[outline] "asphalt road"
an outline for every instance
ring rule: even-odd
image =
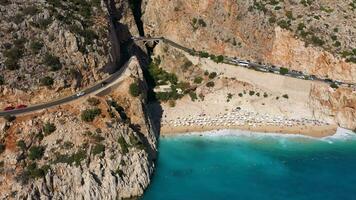
[[[280,68],[274,66],[255,63],[237,58],[233,58],[225,56],[222,62],[223,63],[228,64],[235,65],[249,69],[267,73],[272,73],[295,78],[306,80],[318,81],[328,83],[326,84],[331,84],[333,83],[339,86],[343,86],[348,87],[355,89],[356,89],[356,84],[354,83],[348,83],[340,81],[328,79],[329,78],[320,78],[312,75],[304,74],[301,72],[290,70],[287,73],[283,74],[280,73]],[[189,53],[191,54],[195,54],[195,56],[198,52],[193,49],[190,49],[183,46],[163,37],[154,37],[150,38],[142,37],[132,37],[132,40],[137,41],[145,41],[143,42],[152,41],[162,41],[174,47]]]
[[[96,91],[105,87],[116,80],[118,78],[119,78],[123,71],[124,71],[125,67],[123,67],[118,71],[116,72],[106,79],[100,82],[95,85],[74,94],[73,95],[49,102],[41,104],[30,106],[26,108],[18,109],[7,111],[0,111],[0,117],[7,115],[18,115],[22,114],[41,110],[68,103],[72,101],[76,100],[84,96],[86,96]],[[81,95],[77,95],[81,93],[83,94]]]

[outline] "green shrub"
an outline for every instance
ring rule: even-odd
[[[17,143],[17,145],[21,150],[25,150],[27,146],[26,145],[25,141],[24,140],[19,140]]]
[[[202,83],[203,79],[202,77],[196,77],[195,76],[194,83],[198,84]]]
[[[239,97],[243,97],[243,94],[241,93],[238,94]]]
[[[281,67],[280,70],[280,74],[284,75],[288,73],[289,71],[289,69]]]
[[[101,154],[105,152],[105,145],[101,144],[97,144],[93,147],[92,152],[93,155]]]
[[[12,20],[15,24],[19,24],[23,22],[24,20],[24,15],[21,13],[17,13],[12,19]]]
[[[49,170],[49,166],[47,165],[43,166],[42,168],[38,168],[37,164],[35,163],[30,163],[27,167],[25,172],[26,176],[28,176],[30,178],[34,179],[44,177],[48,170]]]
[[[134,97],[138,97],[140,94],[140,89],[138,83],[134,82],[136,83],[131,83],[129,87],[129,91],[132,96]]]
[[[92,122],[96,117],[97,116],[101,114],[101,110],[98,108],[94,108],[92,109],[87,109],[83,111],[82,111],[81,115],[81,119],[86,122]]]
[[[61,154],[57,155],[56,159],[52,162],[55,163],[66,163],[70,165],[73,165],[74,162],[75,166],[79,166],[82,161],[86,159],[86,151],[83,149],[82,149],[71,155]]]
[[[5,81],[3,76],[1,74],[0,77],[0,85],[6,84],[5,83]]]
[[[214,87],[215,86],[214,82],[211,81],[205,84],[207,85],[205,86],[210,87]]]
[[[52,133],[56,130],[56,126],[52,123],[47,122],[43,127],[43,133],[44,131],[45,135],[48,135]]]
[[[269,97],[268,96],[267,92],[266,94],[265,92],[263,96],[265,97],[263,98],[265,98]]]
[[[32,43],[31,41],[30,48],[36,55],[42,48],[43,46],[43,43],[39,41],[33,41]]]
[[[23,55],[23,51],[19,48],[15,46],[16,47],[10,48],[12,49],[7,50],[4,52],[4,56],[9,59],[17,60],[21,58]]]
[[[255,94],[255,91],[249,91],[249,95],[252,96]]]
[[[213,72],[209,74],[209,79],[214,79],[217,75],[217,73],[215,72]]]
[[[311,39],[312,43],[315,45],[321,46],[325,44],[325,42],[320,38],[314,35],[313,35]]]
[[[331,87],[335,89],[339,88],[337,84],[333,83],[331,83],[330,86]]]
[[[34,146],[30,148],[29,151],[28,157],[32,160],[41,159],[44,153],[45,149],[44,147],[38,146]]]
[[[43,63],[48,66],[49,66],[51,71],[56,71],[60,69],[62,65],[61,64],[59,58],[55,56],[48,53],[46,53],[43,59]]]
[[[39,81],[42,86],[51,86],[55,83],[54,82],[53,78],[47,76],[42,78],[39,80]]]
[[[7,69],[10,70],[15,70],[19,69],[19,66],[17,60],[11,59],[12,58],[7,58],[4,63]]]
[[[189,95],[191,99],[193,102],[198,99],[197,94],[194,92],[190,92]]]
[[[285,94],[281,97],[288,99],[290,97],[286,94]]]
[[[128,149],[128,145],[125,140],[121,135],[118,140],[118,142],[122,151],[122,152],[124,155],[128,153],[129,152]]]

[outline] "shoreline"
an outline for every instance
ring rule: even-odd
[[[204,134],[202,133],[210,131],[233,130],[248,131],[253,132],[257,134],[269,134],[294,135],[307,136],[317,138],[321,138],[336,135],[338,127],[336,125],[314,126],[294,126],[290,127],[274,126],[267,125],[263,126],[253,127],[247,125],[239,126],[227,126],[229,127],[223,126],[189,126],[191,127],[183,126],[178,126],[176,127],[172,126],[166,125],[161,127],[161,136],[164,137],[183,135],[191,133],[199,133]]]

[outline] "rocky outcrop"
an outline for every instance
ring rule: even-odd
[[[344,81],[348,83],[356,83],[356,64],[349,63],[334,56],[330,53],[322,50],[318,48],[310,46],[306,47],[305,42],[295,38],[293,34],[289,31],[284,30],[279,27],[276,27],[275,32],[275,38],[273,42],[273,48],[270,54],[267,58],[268,61],[278,66],[284,66],[294,70],[301,71],[307,74],[311,74],[315,75],[319,77],[328,77],[334,80],[340,80]]]
[[[340,88],[335,90],[328,87],[318,85],[313,87],[312,88],[310,94],[309,103],[314,113],[317,118],[323,118],[323,116],[329,116],[333,118],[337,122],[339,126],[353,130],[356,130],[356,91],[352,91],[351,89]]]
[[[144,113],[146,103],[144,81],[138,60],[133,56],[125,67],[127,68],[120,79],[111,87],[98,96],[88,100],[84,99],[70,105],[66,105],[42,113],[19,117],[13,122],[1,121],[1,131],[0,142],[5,145],[5,151],[0,156],[2,163],[0,174],[0,199],[120,199],[141,196],[150,182],[150,177],[153,171],[156,154],[156,133],[150,122],[150,118]],[[135,82],[140,82],[142,86],[141,97],[137,98],[130,96],[127,85]],[[85,122],[83,116],[84,110],[100,109],[100,114],[91,122]]]

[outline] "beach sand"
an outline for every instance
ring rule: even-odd
[[[178,126],[176,127],[167,125],[161,127],[161,136],[170,136],[194,132],[202,132],[209,131],[226,129],[239,130],[250,131],[258,133],[267,133],[290,134],[297,134],[302,135],[319,138],[330,136],[335,134],[338,128],[336,125],[314,126],[295,126],[291,127],[269,126],[262,126],[254,127],[246,125],[244,126],[199,126]]]

